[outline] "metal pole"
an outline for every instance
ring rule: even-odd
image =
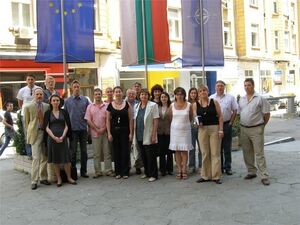
[[[199,0],[199,4],[200,18],[200,36],[201,52],[201,59],[202,69],[203,81],[205,85],[207,84],[206,80],[205,63],[205,57],[204,40],[204,27],[203,10],[203,0]]]
[[[146,85],[148,88],[148,71],[147,54],[147,47],[146,42],[147,44],[146,35],[145,15],[144,6],[145,8],[144,4],[144,0],[141,1],[142,5],[142,17],[143,33],[143,39],[144,55],[144,62],[145,70],[144,74],[146,78]]]
[[[66,54],[65,40],[65,36],[64,19],[64,0],[61,0],[61,29],[62,45],[62,50],[63,62],[63,66],[64,82],[64,94],[67,94],[67,86],[66,75],[67,71]]]

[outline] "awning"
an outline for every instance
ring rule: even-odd
[[[171,71],[202,71],[202,67],[198,66],[190,67],[182,67],[182,60],[181,58],[177,58],[172,61],[173,62],[162,64],[150,64],[146,67],[148,67],[148,71],[160,71],[164,70]],[[145,65],[134,65],[136,66],[132,66],[120,67],[119,70],[121,72],[125,72],[144,71],[145,69]],[[205,67],[205,71],[216,71],[221,70],[224,68],[222,67]]]

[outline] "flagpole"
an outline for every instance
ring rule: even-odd
[[[205,57],[204,40],[204,27],[203,10],[203,0],[199,0],[200,16],[200,35],[201,51],[201,59],[202,69],[203,81],[205,85],[207,84],[206,80],[205,63]]]
[[[66,54],[65,37],[65,32],[64,15],[64,0],[61,0],[61,7],[60,5],[61,11],[61,30],[62,44],[62,48],[63,64],[63,68],[64,86],[64,95],[68,96],[67,95],[67,86],[66,75],[67,71]]]
[[[147,44],[146,36],[145,19],[144,4],[144,0],[141,1],[142,5],[142,17],[143,33],[143,39],[144,55],[144,62],[145,70],[144,74],[146,78],[146,85],[148,88],[148,71],[147,54],[147,47],[146,42]]]

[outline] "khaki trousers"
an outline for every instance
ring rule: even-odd
[[[111,171],[112,170],[111,153],[109,147],[107,136],[106,132],[105,134],[101,135],[100,136],[95,138],[94,136],[92,139],[93,150],[94,156],[94,164],[95,174],[99,174],[98,175],[102,174],[101,163],[101,161],[104,161],[104,166],[105,172]]]
[[[202,162],[201,177],[206,180],[217,180],[221,178],[221,160],[220,151],[221,139],[219,139],[218,130],[218,125],[207,125],[209,126],[204,126],[199,128],[199,132],[198,137],[200,143],[200,147],[202,155]]]
[[[31,183],[33,184],[37,184],[38,180],[46,180],[48,179],[47,170],[47,158],[45,154],[45,146],[43,140],[43,134],[44,134],[42,130],[40,130],[39,129],[37,138],[34,144],[31,145],[32,149],[32,155],[33,161],[32,159],[31,179]]]
[[[261,176],[261,178],[268,178],[268,172],[266,166],[266,162],[264,154],[264,127],[262,124],[261,126],[249,128],[241,127],[241,143],[243,151],[244,160],[249,174],[256,174],[257,170],[255,166],[255,158],[256,160],[257,166]]]

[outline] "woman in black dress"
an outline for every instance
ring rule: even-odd
[[[129,145],[129,141],[132,141],[133,128],[132,111],[130,104],[122,98],[123,96],[122,88],[120,86],[116,86],[113,90],[114,98],[113,102],[110,103],[107,108],[107,126],[108,140],[113,142],[113,151],[115,166],[116,179],[122,178],[127,179],[129,176],[129,172],[130,168],[129,164],[130,156]]]
[[[46,132],[46,142],[48,157],[48,163],[53,163],[54,165],[55,173],[57,177],[57,185],[58,187],[62,186],[62,179],[60,173],[60,164],[63,164],[67,177],[69,183],[74,185],[77,184],[71,177],[71,168],[69,147],[67,139],[67,136],[70,137],[71,126],[70,125],[70,120],[68,114],[65,110],[61,109],[61,98],[55,94],[50,97],[49,101],[50,105],[50,110],[46,111],[44,117],[44,129]]]

